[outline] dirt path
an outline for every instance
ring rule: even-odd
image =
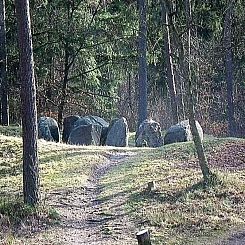
[[[126,160],[133,155],[130,153],[115,153],[114,155],[110,155],[107,162],[97,167],[85,187],[77,189],[55,192],[51,193],[47,198],[47,204],[55,208],[61,216],[60,222],[53,226],[41,227],[36,227],[34,231],[31,231],[31,236],[28,235],[20,238],[13,244],[30,245],[38,244],[43,245],[100,245],[137,245],[135,235],[138,230],[133,220],[125,212],[122,207],[127,197],[122,193],[118,196],[113,196],[107,200],[99,200],[100,193],[104,189],[100,185],[100,181],[103,176],[115,167],[119,165],[124,164]],[[218,245],[245,245],[245,234],[244,230],[231,232],[229,236],[223,237],[212,243]],[[211,244],[206,242],[201,244]]]
[[[99,180],[110,170],[117,165],[125,163],[123,162],[133,154],[127,153],[116,153],[115,155],[111,155],[108,161],[95,169],[94,173],[84,188],[76,189],[68,191],[63,191],[50,194],[48,198],[48,204],[54,207],[61,216],[60,223],[44,231],[32,235],[32,237],[22,239],[21,244],[50,244],[79,245],[83,244],[92,245],[108,245],[137,244],[135,237],[136,229],[133,223],[124,212],[121,207],[121,203],[125,201],[123,197],[114,198],[111,200],[100,201],[98,198],[102,188],[99,184]]]
[[[220,240],[220,241],[215,244],[218,245],[245,245],[245,230],[242,230],[238,231],[232,233],[234,234],[230,234],[230,236],[228,238]]]

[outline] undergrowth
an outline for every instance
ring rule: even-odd
[[[22,131],[20,126],[10,125],[12,126],[1,126],[0,124],[0,134],[7,136],[9,136],[20,137],[21,135],[21,133]]]
[[[18,225],[22,222],[27,221],[33,219],[37,219],[44,218],[52,220],[59,220],[59,215],[55,210],[55,209],[47,207],[46,206],[41,204],[35,207],[30,205],[24,204],[22,199],[20,198],[12,199],[2,198],[0,201],[0,214],[2,219],[4,219],[4,217],[7,225],[13,226]]]

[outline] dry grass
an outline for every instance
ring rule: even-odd
[[[213,138],[205,141],[205,147],[213,171],[218,175],[220,182],[212,186],[203,186],[201,173],[199,169],[194,148],[192,143],[171,144],[158,149],[142,148],[85,147],[73,146],[49,142],[38,140],[41,187],[42,197],[57,190],[68,190],[83,187],[91,174],[93,168],[106,161],[111,152],[134,151],[137,155],[123,164],[118,165],[100,181],[105,188],[101,194],[101,199],[112,202],[117,199],[125,200],[123,207],[139,229],[148,228],[152,231],[153,244],[175,244],[214,244],[218,237],[225,235],[228,230],[245,226],[245,141],[236,139],[217,139]],[[0,144],[0,209],[1,221],[7,220],[11,216],[15,218],[23,216],[28,217],[28,214],[36,214],[36,210],[31,210],[25,207],[20,208],[17,214],[13,209],[13,205],[18,204],[22,193],[22,142],[20,137],[4,136],[3,134],[16,135],[21,131],[17,128],[10,128],[10,133],[6,128],[0,127]],[[156,190],[151,192],[147,191],[147,183],[154,180],[156,184]],[[15,244],[15,240],[11,233],[7,237],[6,244]],[[56,216],[55,211],[48,211],[47,215]],[[132,146],[134,134],[131,134],[130,141]]]
[[[0,245],[3,240],[8,241],[6,244],[15,244],[12,235],[11,229],[15,230],[14,226],[31,219],[34,221],[35,217],[39,219],[45,218],[48,223],[50,218],[56,218],[55,210],[45,207],[43,202],[50,193],[61,190],[65,192],[71,190],[78,188],[83,188],[91,174],[92,170],[98,165],[107,161],[107,157],[115,150],[109,148],[72,146],[68,145],[49,142],[42,140],[38,141],[39,162],[40,176],[40,187],[42,200],[40,208],[33,209],[23,204],[22,199],[22,139],[19,137],[7,136],[0,133],[0,231]],[[4,127],[4,134],[6,134],[7,129]],[[7,135],[12,135],[12,133],[7,133]]]
[[[126,199],[125,207],[132,217],[136,218],[139,228],[148,228],[151,230],[154,244],[214,244],[214,240],[218,239],[220,234],[224,234],[233,227],[236,228],[245,225],[245,169],[224,168],[222,162],[226,160],[227,167],[227,159],[223,159],[219,153],[220,162],[213,165],[212,169],[218,176],[221,182],[213,186],[203,186],[201,173],[199,169],[192,143],[183,143],[165,146],[156,150],[146,148],[141,150],[140,154],[126,164],[115,169],[103,179],[103,184],[106,188],[102,194],[102,199],[107,199],[114,196],[120,196],[122,192]],[[210,159],[212,159],[212,155],[223,151],[223,156],[227,145],[233,145],[233,149],[238,149],[230,153],[230,165],[235,164],[232,159],[244,149],[244,140],[230,139],[213,139],[205,142],[205,147]],[[153,180],[156,182],[157,190],[150,193],[147,189],[147,183]],[[239,160],[243,162],[245,168],[245,157]]]
[[[73,188],[84,185],[91,172],[92,168],[97,164],[99,164],[105,161],[108,150],[97,147],[84,147],[72,146],[43,141],[39,139],[38,143],[41,189],[42,193],[61,188]],[[21,158],[22,154],[22,143],[21,138],[5,136],[1,135],[0,140],[0,192],[1,196],[16,196],[16,194],[21,193],[22,185],[22,162]]]

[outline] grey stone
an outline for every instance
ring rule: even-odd
[[[97,123],[98,124],[102,127],[101,137],[100,141],[100,145],[105,145],[106,140],[108,132],[109,127],[109,123],[102,118],[97,116],[90,116],[90,119]]]
[[[96,123],[102,126],[103,127],[109,127],[109,123],[102,118],[97,116],[88,116],[92,122],[93,121],[95,123]]]
[[[103,119],[101,117],[89,115],[89,116],[80,117],[79,120],[76,121],[74,127],[80,126],[82,125],[97,124],[103,127],[109,127],[109,123],[107,122]]]
[[[69,116],[65,118],[64,117],[63,128],[62,141],[65,143],[69,142],[68,141],[69,136],[72,130],[73,129],[76,122],[76,121],[80,119],[80,116],[74,115],[70,115],[72,116]]]
[[[94,125],[98,125],[102,127],[100,142],[100,145],[105,145],[105,143],[108,131],[109,125],[110,124],[103,119],[103,118],[96,116],[89,115],[89,116],[82,117],[74,123],[74,128],[78,126],[85,125],[90,125],[90,124]]]
[[[105,144],[109,146],[113,146],[122,147],[128,146],[129,131],[127,121],[123,116],[122,118],[121,118],[117,120],[113,120],[111,126],[109,126],[109,128]]]
[[[52,118],[48,117],[40,117],[38,121],[38,138],[40,138],[44,139],[48,141],[52,141],[59,142],[60,140],[60,134],[58,124],[56,120]]]
[[[189,120],[184,120],[177,124],[170,127],[167,131],[164,137],[164,145],[173,143],[180,142],[192,141],[193,139],[190,127]],[[203,131],[198,121],[196,121],[196,125],[200,136],[201,140],[203,140]]]
[[[68,139],[68,144],[79,145],[98,145],[100,144],[100,140],[102,128],[100,125],[88,124],[90,125],[82,125],[77,127],[72,130]]]
[[[86,126],[92,124],[93,124],[89,117],[87,116],[83,117],[81,117],[74,123],[74,127],[72,128],[75,128],[79,126]]]
[[[138,130],[136,134],[136,139],[135,141],[136,147],[140,147],[144,146],[151,147],[159,147],[163,145],[163,140],[161,132],[161,127],[159,123],[151,119],[145,119],[140,125]]]

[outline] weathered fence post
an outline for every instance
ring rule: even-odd
[[[141,231],[136,234],[136,235],[138,242],[139,245],[151,245],[150,236],[149,230],[143,230]]]
[[[155,181],[150,181],[147,186],[148,192],[151,192],[156,190],[156,185]]]

